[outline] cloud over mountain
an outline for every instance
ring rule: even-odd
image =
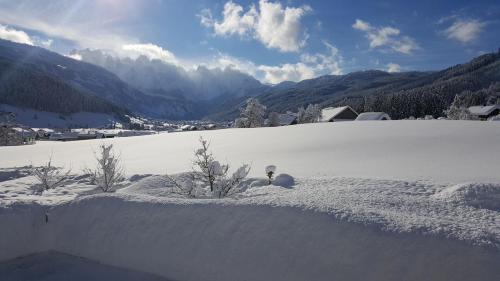
[[[312,10],[309,6],[293,7],[284,6],[279,2],[270,2],[266,0],[260,0],[257,6],[252,4],[246,12],[242,6],[229,0],[224,6],[221,20],[214,19],[210,10],[204,9],[199,15],[201,24],[209,28],[212,28],[216,36],[225,36],[238,35],[241,37],[253,38],[259,41],[268,48],[272,49],[276,49],[282,52],[298,52],[305,44],[308,36],[302,25],[301,20],[306,14]]]

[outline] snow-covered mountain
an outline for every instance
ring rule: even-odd
[[[209,68],[205,66],[199,66],[195,69],[191,69],[187,70],[179,66],[159,60],[151,60],[143,55],[133,59],[127,57],[122,58],[108,54],[105,51],[84,49],[84,50],[73,51],[72,55],[81,58],[82,61],[98,65],[114,73],[123,80],[146,93],[162,96],[167,96],[182,97],[191,100],[197,101],[201,100],[206,101],[221,96],[232,96],[236,97],[247,96],[252,96],[261,93],[269,88],[251,76],[229,67],[223,69],[219,68]]]

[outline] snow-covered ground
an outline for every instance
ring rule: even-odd
[[[500,274],[500,161],[496,154],[500,149],[500,125],[493,122],[452,121],[429,121],[346,122],[302,125],[276,128],[236,129],[168,134],[110,140],[121,153],[128,180],[121,189],[111,194],[95,194],[96,190],[80,172],[81,168],[93,165],[93,152],[102,141],[84,141],[69,143],[42,143],[20,147],[0,147],[0,225],[10,226],[0,233],[0,261],[37,252],[52,250],[83,257],[110,265],[157,274],[173,280],[241,280],[291,280],[361,280],[369,276],[371,280],[495,280]],[[295,176],[294,188],[256,185],[233,197],[220,200],[180,198],[170,192],[169,182],[162,174],[189,171],[199,136],[210,140],[216,157],[235,166],[245,162],[253,164],[249,182],[260,182],[266,165],[275,164],[280,172]],[[35,179],[28,175],[26,165],[44,163],[52,153],[53,163],[70,167],[75,175],[66,185],[39,195],[31,193]]]
[[[199,146],[198,139],[200,135],[211,141],[214,154],[220,159],[236,166],[247,162],[252,165],[251,176],[264,176],[264,167],[270,164],[277,165],[279,172],[285,172],[297,177],[339,176],[407,180],[428,180],[459,183],[469,181],[500,183],[500,162],[494,153],[500,150],[500,123],[493,122],[431,120],[385,122],[349,122],[310,124],[273,128],[233,129],[152,135],[138,138],[123,138],[110,140],[121,153],[127,174],[158,174],[183,172],[192,168],[193,150]],[[39,165],[47,161],[51,154],[55,164],[70,167],[75,171],[94,164],[94,152],[102,140],[85,141],[61,143],[55,142],[40,142],[33,146],[0,147],[0,168],[8,168],[32,164]]]

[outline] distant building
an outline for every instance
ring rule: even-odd
[[[16,124],[0,123],[0,146],[20,145],[27,144],[33,144],[36,136],[36,132],[29,128],[24,127]]]
[[[481,120],[485,120],[489,119],[489,118],[500,114],[500,105],[496,104],[497,105],[481,106],[473,106],[468,108],[469,111],[472,116],[477,118]]]
[[[351,121],[355,120],[358,116],[358,113],[349,106],[344,106],[342,107],[330,107],[322,109],[322,114],[321,121],[324,122],[332,122],[347,121]]]
[[[356,119],[356,121],[361,121],[380,120],[391,120],[390,116],[386,113],[384,112],[366,112],[359,114],[359,115]]]

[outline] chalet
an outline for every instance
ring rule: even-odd
[[[366,112],[359,114],[359,115],[356,119],[356,121],[361,121],[380,120],[391,120],[390,116],[386,113],[384,112]]]
[[[324,122],[331,122],[348,121],[352,121],[354,120],[358,117],[358,113],[349,106],[344,106],[342,107],[331,107],[322,109],[322,114],[321,121]]]
[[[472,116],[477,118],[481,120],[485,120],[489,119],[489,118],[500,114],[500,104],[495,104],[497,105],[481,106],[472,106],[468,108],[469,111]]]

